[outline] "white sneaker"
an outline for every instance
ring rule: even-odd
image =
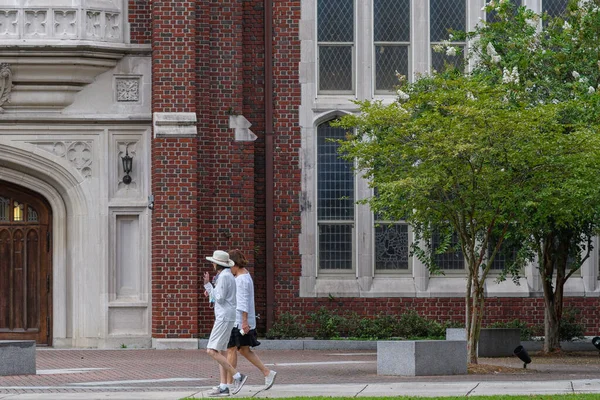
[[[263,390],[267,390],[270,389],[273,385],[275,381],[276,375],[277,377],[277,372],[273,370],[270,370],[269,374],[265,377],[265,389]]]
[[[213,390],[208,393],[208,396],[211,397],[225,397],[230,396],[230,392],[229,388],[222,389],[219,387],[214,387]]]
[[[233,386],[231,390],[231,394],[237,394],[242,388],[246,382],[248,378],[248,376],[243,374],[240,374],[240,378],[238,379],[234,379]]]

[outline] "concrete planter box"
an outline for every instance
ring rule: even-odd
[[[447,375],[454,375],[467,374],[467,342],[456,340],[452,341],[440,340],[424,340],[420,341],[377,341],[377,375],[386,375],[417,376]]]
[[[478,345],[478,357],[509,357],[514,355],[514,350],[521,344],[520,339],[520,330],[516,328],[486,328],[481,330]]]
[[[2,340],[0,343],[0,376],[17,375],[36,375],[36,342],[32,340]]]

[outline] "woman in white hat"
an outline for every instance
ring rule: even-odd
[[[210,282],[210,272],[205,272],[203,277],[205,290],[214,300],[214,306],[215,320],[207,346],[207,353],[219,364],[220,378],[220,385],[208,394],[212,397],[221,397],[230,395],[230,389],[227,383],[227,374],[233,375],[233,385],[231,389],[231,394],[238,393],[247,380],[247,376],[238,372],[227,360],[226,351],[231,332],[235,324],[236,316],[236,281],[230,270],[234,263],[229,257],[228,252],[216,250],[211,257],[206,257],[213,265],[219,276],[214,287]]]

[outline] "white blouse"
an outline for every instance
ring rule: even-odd
[[[248,314],[248,324],[250,325],[250,329],[256,329],[256,316],[255,312],[254,289],[253,282],[250,273],[238,275],[235,279],[237,289],[236,326],[241,329],[242,325],[242,313],[245,312]]]
[[[229,268],[225,268],[219,273],[215,287],[210,283],[205,284],[204,287],[210,296],[214,297],[215,303],[214,310],[215,316],[215,320],[230,321],[236,321],[236,280],[231,272]]]

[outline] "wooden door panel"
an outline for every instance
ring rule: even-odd
[[[51,324],[51,314],[52,294],[50,289],[51,265],[51,247],[49,241],[51,229],[49,222],[51,218],[51,211],[46,201],[28,190],[0,181],[0,204],[3,208],[0,214],[0,340],[35,340],[38,345],[52,345]]]
[[[8,229],[2,229],[0,226],[0,329],[9,329],[10,303],[10,296],[11,294],[10,285],[11,251],[12,245],[12,238]]]
[[[39,320],[40,292],[41,288],[39,284],[40,276],[39,266],[40,256],[40,244],[38,238],[38,233],[36,229],[30,229],[27,234],[27,239],[26,243],[27,249],[27,265],[26,263],[27,273],[26,277],[27,281],[26,290],[27,294],[26,299],[26,313],[25,326],[27,330],[39,330],[40,321]]]
[[[12,294],[11,300],[12,306],[12,311],[11,326],[12,330],[24,330],[25,326],[23,319],[25,308],[24,300],[25,292],[24,288],[25,282],[25,272],[24,241],[24,235],[22,229],[16,229],[13,233],[13,257],[12,278],[11,276]]]

